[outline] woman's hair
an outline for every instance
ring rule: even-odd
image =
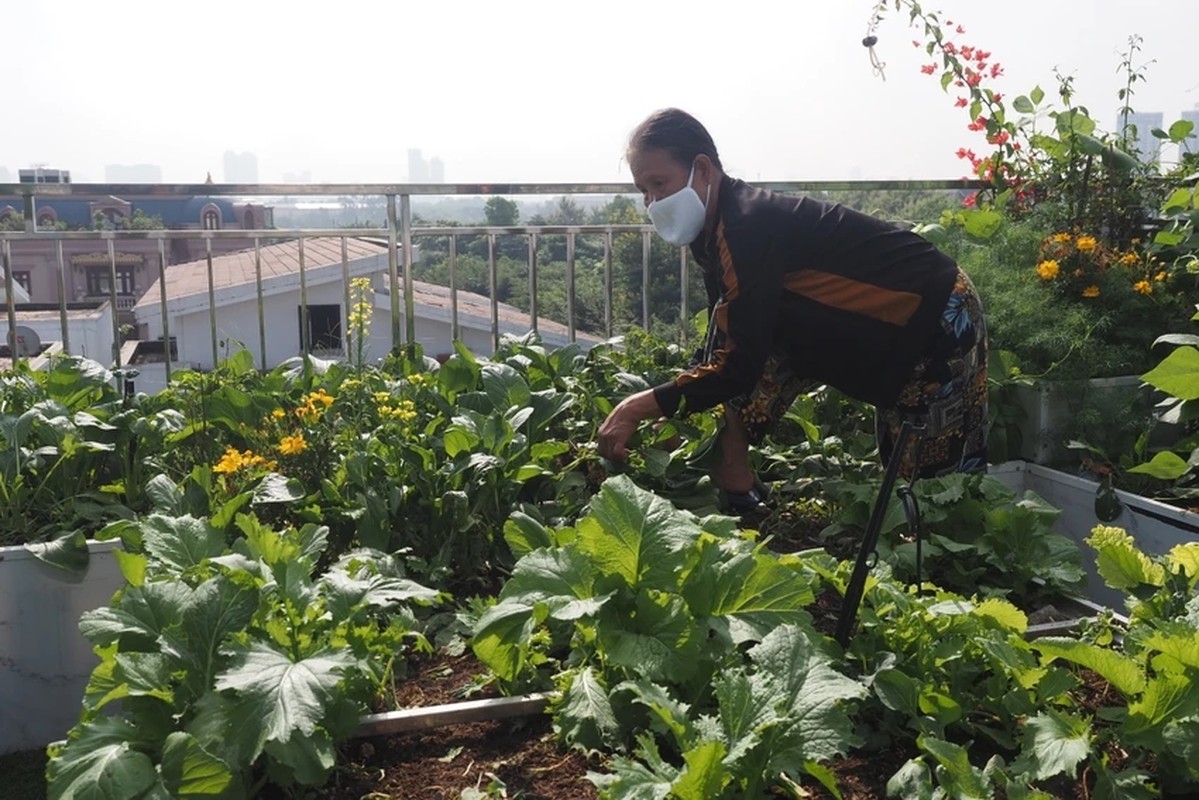
[[[699,154],[705,154],[717,168],[723,170],[713,139],[706,129],[696,118],[678,108],[667,108],[655,112],[638,125],[631,134],[628,146],[628,154],[648,149],[662,149],[681,163],[689,166]]]

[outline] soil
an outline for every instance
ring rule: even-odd
[[[599,763],[589,764],[583,754],[565,749],[555,740],[548,715],[460,725],[401,735],[356,739],[342,746],[336,771],[325,788],[306,795],[314,800],[384,800],[458,800],[466,790],[478,790],[478,797],[515,798],[526,800],[599,800],[597,791],[585,778],[587,771],[603,769]],[[414,663],[410,678],[397,686],[396,707],[424,707],[498,695],[491,685],[475,691],[486,668],[471,655],[453,656],[443,654]]]

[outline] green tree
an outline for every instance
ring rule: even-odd
[[[490,226],[513,226],[519,223],[520,215],[519,206],[514,202],[498,195],[490,197],[484,207],[486,224]]]

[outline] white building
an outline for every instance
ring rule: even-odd
[[[258,289],[254,250],[246,250],[215,257],[212,262],[212,291],[215,299],[217,358],[222,359],[242,348],[250,351],[258,368],[270,369],[302,353],[300,259],[300,242],[295,240],[261,248],[261,296],[265,344],[260,335]],[[304,291],[306,295],[309,340],[314,355],[326,358],[348,358],[346,292],[340,238],[314,238],[304,240]],[[170,267],[166,273],[166,314],[179,365],[200,369],[214,368],[207,261],[195,261]],[[365,356],[370,361],[389,353],[392,343],[387,249],[382,244],[347,237],[345,270],[351,276],[371,279],[373,311],[369,334],[365,339]],[[430,357],[452,354],[450,289],[422,282],[414,282],[415,331],[419,342]],[[464,291],[458,293],[459,337],[471,351],[484,356],[492,352],[490,299]],[[162,290],[156,280],[133,308],[142,339],[162,340]],[[500,334],[522,334],[531,328],[529,315],[502,303],[498,312]],[[563,346],[570,340],[565,325],[542,319],[537,328],[547,347]],[[401,336],[405,330],[404,301],[400,296]],[[599,340],[579,335],[578,340],[587,346]]]
[[[18,308],[15,313],[17,327],[31,330],[45,347],[57,342],[62,351],[71,355],[84,356],[110,367],[114,360],[114,340],[113,321],[111,305],[106,301],[90,309],[70,309],[66,313],[67,341],[63,348],[62,312],[56,308],[36,307]],[[9,321],[6,313],[0,313],[0,342],[8,343],[9,339]],[[7,359],[0,359],[0,370],[11,365]]]
[[[1160,153],[1161,141],[1150,132],[1155,128],[1162,129],[1163,121],[1163,112],[1135,112],[1128,115],[1127,125],[1131,128],[1135,128],[1135,135],[1130,131],[1130,138],[1144,162],[1160,162]],[[1116,135],[1122,135],[1121,125],[1123,124],[1123,117],[1119,116],[1116,123]]]

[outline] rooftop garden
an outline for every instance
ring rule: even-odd
[[[121,581],[110,602],[73,619],[97,656],[75,726],[43,753],[26,754],[49,798],[435,797],[674,798],[836,797],[1139,798],[1193,796],[1199,781],[1199,541],[1149,553],[1125,528],[1098,524],[1080,544],[1052,529],[1060,510],[987,474],[922,480],[909,487],[919,526],[898,498],[886,506],[877,556],[850,639],[833,636],[881,478],[870,407],[813,384],[753,458],[772,495],[760,513],[728,518],[707,475],[722,417],[710,411],[638,431],[628,463],[605,461],[594,448],[597,427],[620,397],[671,377],[690,356],[678,343],[678,251],[654,243],[653,264],[676,280],[655,302],[654,324],[592,348],[545,349],[535,337],[508,338],[486,359],[460,345],[443,363],[406,344],[377,359],[360,348],[343,362],[301,357],[263,374],[239,351],[208,373],[179,370],[164,393],[132,396],[117,389],[121,376],[90,360],[65,356],[37,373],[23,365],[0,376],[0,544],[25,547],[69,582],[97,558],[94,541],[113,542]],[[1191,328],[1199,269],[1194,155],[1163,171],[1132,147],[1132,131],[1102,132],[1061,76],[1052,103],[1040,87],[1009,100],[987,86],[1003,69],[957,25],[906,0],[878,5],[875,28],[894,10],[913,22],[926,67],[982,142],[960,153],[986,188],[960,201],[873,209],[912,224],[959,260],[983,294],[992,341],[993,443],[1018,422],[1011,391],[1034,380],[1139,376],[1150,400],[1119,424],[1091,409],[1076,414],[1078,465],[1101,484],[1190,502],[1198,460],[1199,339]],[[372,735],[368,715],[466,697],[492,703],[511,695],[545,708],[524,723],[473,720],[456,735]],[[1082,586],[1089,565],[1124,602],[1046,635],[1042,620]],[[1126,113],[1146,72],[1134,37],[1122,61]],[[353,341],[363,342],[372,307],[359,296],[348,316]],[[1184,144],[1193,130],[1181,122],[1159,132],[1162,141]],[[615,203],[616,222],[641,221],[635,205]],[[639,304],[632,281],[617,292],[617,304]],[[433,278],[441,265],[433,252],[423,266]]]

